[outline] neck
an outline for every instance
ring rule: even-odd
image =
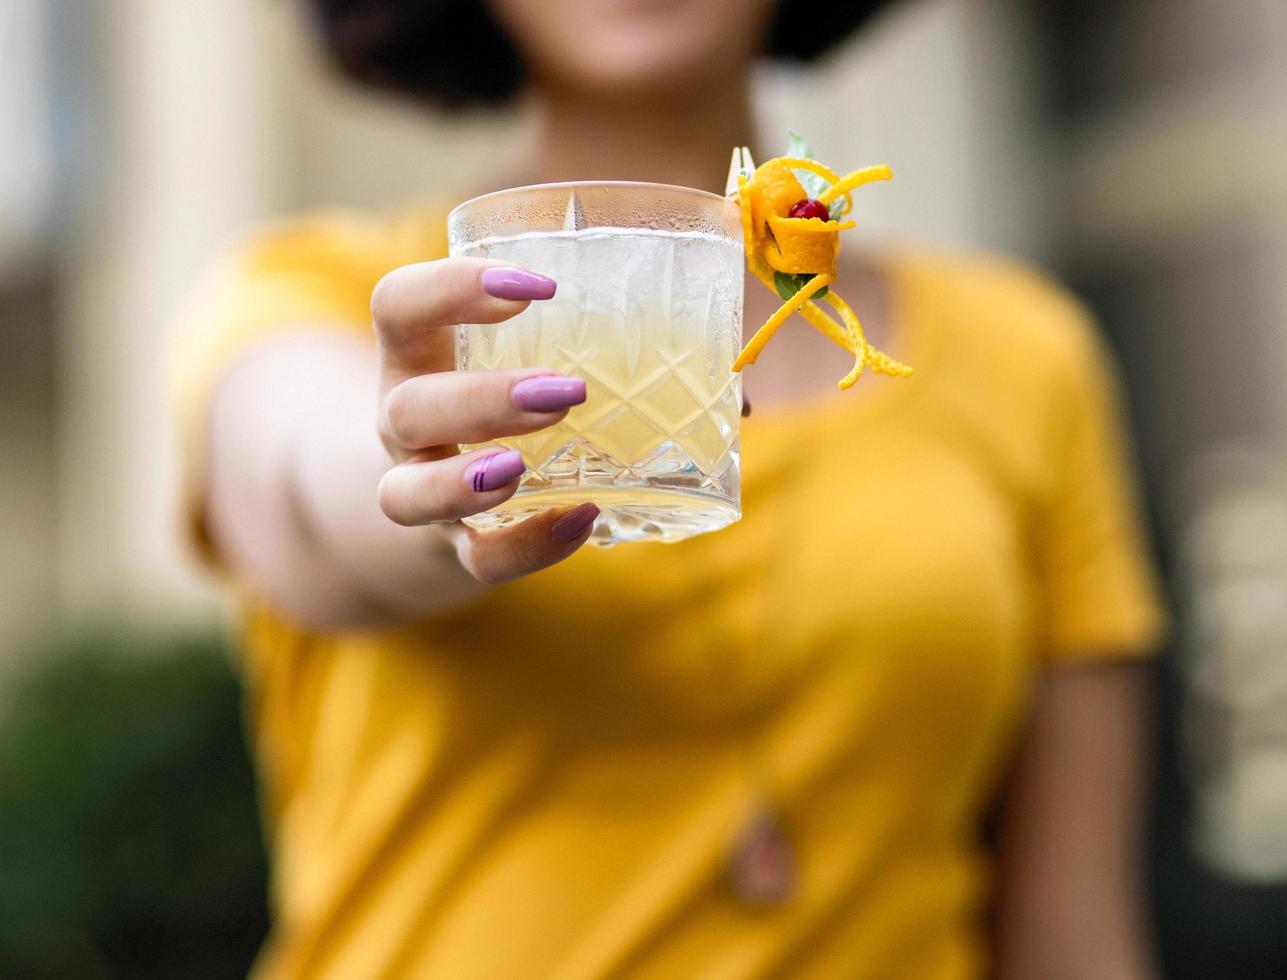
[[[697,98],[672,92],[646,100],[636,98],[588,98],[579,93],[550,93],[544,101],[542,126],[537,146],[535,179],[540,182],[585,179],[639,180],[682,185],[723,193],[732,146],[752,143],[753,129],[748,87],[744,78],[741,84],[715,86]]]

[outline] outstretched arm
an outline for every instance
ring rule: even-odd
[[[372,304],[378,342],[376,348],[322,325],[283,334],[242,356],[219,383],[211,407],[207,513],[214,545],[260,593],[301,621],[318,628],[387,625],[432,614],[466,601],[486,587],[541,569],[570,555],[587,539],[596,512],[592,506],[540,514],[518,525],[485,534],[460,525],[459,518],[495,507],[516,491],[520,474],[496,465],[478,473],[486,449],[459,456],[454,445],[531,432],[559,421],[585,391],[578,381],[538,369],[478,372],[452,371],[454,323],[498,323],[524,310],[529,301],[489,294],[487,272],[500,264],[469,259],[449,259],[396,269],[377,287]],[[544,377],[543,397],[531,398],[532,380]],[[551,384],[565,396],[551,399]],[[495,291],[513,295],[513,285]]]

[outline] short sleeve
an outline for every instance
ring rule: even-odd
[[[326,212],[262,230],[215,264],[194,290],[174,325],[170,375],[171,401],[177,421],[181,467],[181,516],[184,534],[204,562],[218,565],[205,524],[207,429],[210,402],[220,378],[238,358],[273,335],[302,329],[337,330],[371,337],[369,302],[374,285],[385,272],[406,262],[440,257],[444,244],[432,225],[421,224],[419,234],[412,234],[409,221],[399,223],[347,212]]]
[[[1142,656],[1152,653],[1163,639],[1167,620],[1145,533],[1137,481],[1127,440],[1120,386],[1110,357],[1087,318],[1076,332],[1051,392],[1057,401],[1052,413],[1049,480],[1037,514],[1036,542],[1041,598],[1044,649],[1049,661],[1064,663]]]

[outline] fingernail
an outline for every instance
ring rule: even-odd
[[[558,285],[554,280],[539,274],[512,267],[492,267],[482,271],[481,280],[484,291],[494,297],[513,300],[538,300],[551,299],[555,294]]]
[[[538,376],[518,382],[512,389],[512,397],[515,404],[524,411],[543,412],[551,412],[582,403],[586,398],[586,383],[583,378],[563,376]]]
[[[554,538],[561,543],[570,543],[586,531],[593,523],[600,513],[599,508],[594,503],[587,503],[578,506],[562,516],[552,525],[551,532]]]
[[[481,458],[470,464],[465,473],[466,478],[474,492],[483,492],[493,490],[510,482],[522,474],[526,468],[520,451],[513,450],[494,453]]]

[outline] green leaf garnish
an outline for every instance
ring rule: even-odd
[[[793,168],[792,171],[799,181],[804,189],[808,198],[816,199],[826,190],[829,184],[823,177],[809,171]],[[788,130],[789,141],[785,156],[802,158],[811,160],[815,159],[812,150],[800,135],[794,131]]]
[[[833,220],[841,220],[848,212],[850,208],[850,202],[843,194],[841,196],[832,201],[829,207],[829,211],[830,215]]]
[[[777,292],[784,301],[791,299],[813,278],[813,274],[806,273],[800,274],[792,274],[779,271],[774,272],[774,285]],[[812,299],[820,299],[826,295],[829,287],[824,286],[812,295]]]
[[[793,130],[787,129],[788,143],[786,151],[783,155],[787,157],[794,157],[814,160],[812,150],[800,134]]]

